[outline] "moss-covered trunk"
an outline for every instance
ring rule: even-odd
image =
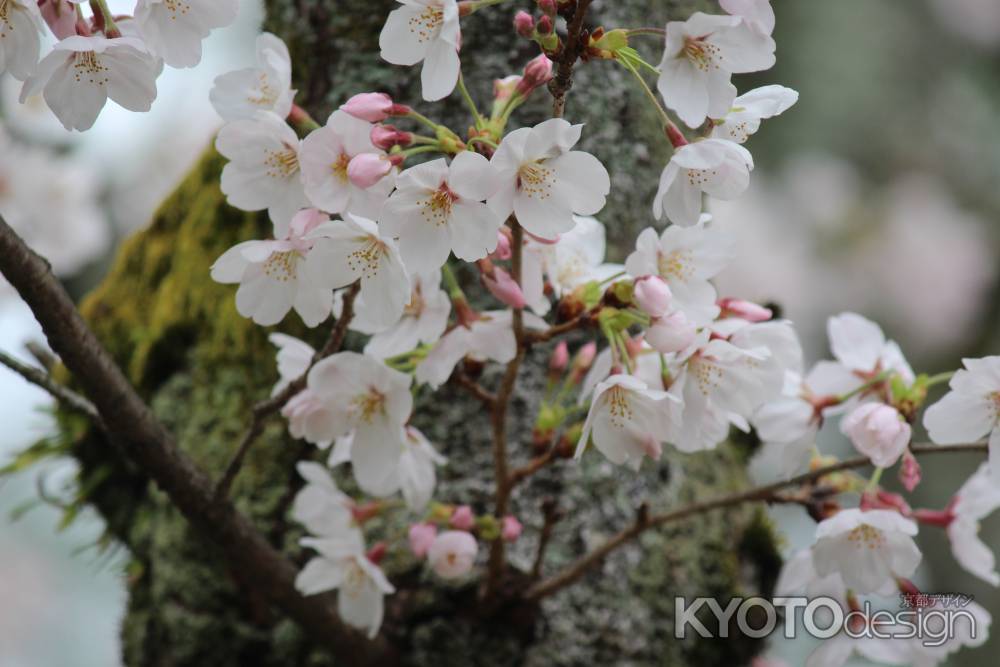
[[[699,666],[745,664],[757,647],[739,642],[672,639],[673,596],[761,592],[770,588],[777,565],[771,535],[758,509],[744,509],[652,533],[610,558],[603,568],[534,610],[508,609],[501,618],[483,619],[468,588],[436,593],[418,587],[421,573],[395,568],[402,592],[391,600],[386,625],[408,663],[423,665],[578,665],[599,662]],[[222,160],[209,151],[146,229],[124,245],[106,282],[85,301],[85,315],[188,454],[217,475],[237,444],[253,402],[266,395],[276,376],[267,331],[236,315],[232,288],[214,284],[207,275],[211,262],[233,243],[267,234],[266,219],[227,207],[217,186]],[[139,472],[122,464],[94,433],[79,440],[73,451],[93,485],[89,499],[107,520],[110,533],[128,547],[132,557],[128,608],[122,631],[126,664],[138,666],[327,665],[332,659],[308,644],[299,630],[253,595],[253,582],[235,581],[218,555]],[[662,507],[745,485],[740,448],[730,445],[713,454],[673,460],[637,475],[614,468],[595,455],[582,465],[558,464],[538,476],[514,498],[514,509],[529,528],[510,556],[514,567],[528,568],[535,548],[542,499],[554,496],[569,513],[558,525],[546,566],[551,572],[631,520],[640,501]],[[292,50],[301,103],[320,117],[353,92],[384,89],[406,103],[419,101],[417,70],[396,68],[377,61],[377,33],[393,3],[389,0],[268,0],[268,28],[285,38]],[[581,67],[566,111],[569,120],[586,123],[584,145],[606,163],[613,177],[613,193],[603,215],[616,257],[649,221],[649,205],[664,156],[659,147],[655,123],[619,69],[605,62]],[[447,389],[425,400],[417,424],[451,458],[438,489],[439,499],[488,507],[492,486],[488,428],[478,402]],[[241,507],[275,543],[301,559],[295,527],[286,523],[294,485],[293,461],[315,452],[288,437],[281,420],[273,420],[251,453],[233,491]],[[516,70],[534,53],[509,30],[512,8],[497,7],[477,14],[464,23],[465,70],[474,94],[485,103],[493,80]],[[613,26],[661,25],[672,11],[684,17],[696,2],[595,1],[592,23]],[[534,350],[511,412],[512,455],[516,464],[529,458],[530,428],[546,350]],[[547,116],[548,99],[542,90],[517,121],[531,124]],[[308,339],[325,336],[322,331],[306,332],[292,315],[279,329]],[[431,114],[463,126],[462,110],[453,104]]]

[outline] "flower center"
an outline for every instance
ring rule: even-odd
[[[375,276],[378,272],[380,260],[387,252],[387,247],[381,240],[374,236],[366,236],[362,246],[349,254],[347,260],[349,268],[356,273],[360,273],[362,278],[370,278]]]
[[[253,105],[266,108],[274,106],[278,97],[278,92],[271,84],[268,75],[264,72],[259,72],[258,77],[257,88],[251,90],[251,94],[247,96],[247,101]]]
[[[627,422],[633,418],[634,413],[630,405],[629,400],[628,391],[620,386],[614,386],[608,390],[608,407],[612,425],[618,428],[624,428]]]
[[[530,197],[542,200],[550,198],[552,187],[556,181],[554,170],[544,166],[542,162],[537,161],[524,164],[520,168],[518,174],[518,186],[521,192]]]
[[[76,82],[81,83],[85,81],[95,85],[102,86],[106,85],[109,80],[106,74],[110,69],[103,65],[100,59],[94,51],[77,52],[74,59],[74,75]]]
[[[443,23],[443,10],[439,7],[426,7],[420,14],[409,19],[408,25],[409,31],[415,35],[420,43],[424,43],[432,39],[436,38]]]
[[[367,577],[363,569],[355,562],[352,559],[347,566],[344,573],[344,583],[340,590],[341,594],[345,593],[352,598],[357,598],[362,594]]]
[[[719,61],[720,51],[718,47],[706,41],[708,35],[701,37],[686,37],[682,50],[681,55],[687,58],[690,63],[698,69],[704,72],[707,72],[712,69],[719,69],[718,59]]]
[[[164,6],[171,15],[169,20],[174,21],[178,20],[178,15],[183,16],[189,12],[191,8],[190,4],[177,0],[163,0]]]
[[[296,279],[297,272],[297,263],[300,256],[298,252],[294,251],[273,252],[264,263],[264,271],[267,276],[274,280],[281,282],[288,282]]]
[[[885,543],[885,538],[884,534],[881,530],[867,524],[863,524],[853,529],[848,535],[848,541],[859,549],[863,547],[873,550],[883,547]]]
[[[422,296],[421,284],[418,281],[411,293],[411,297],[409,302],[404,309],[404,317],[419,318],[423,311],[425,306],[425,302]]]
[[[267,150],[264,163],[267,168],[267,175],[272,178],[277,179],[288,179],[295,175],[299,170],[299,161],[297,151],[292,147],[286,144],[283,150]]]
[[[0,0],[0,21],[8,25],[13,30],[13,26],[10,24],[9,17],[9,4],[8,0]],[[6,31],[0,31],[0,37],[6,37]]]
[[[994,422],[1000,422],[1000,391],[996,391],[988,396],[988,400],[992,401],[991,409],[992,407],[993,418]]]
[[[370,423],[374,417],[384,412],[384,407],[386,396],[373,387],[369,387],[367,392],[354,397],[352,404],[357,413],[364,422]]]
[[[457,196],[449,190],[446,183],[443,183],[438,190],[434,191],[422,204],[422,215],[428,223],[439,226],[447,223],[451,216],[453,204],[457,200]]]
[[[351,158],[345,153],[341,153],[336,162],[331,165],[331,168],[335,177],[340,181],[340,183],[345,185],[349,182],[348,171],[348,166]]]
[[[658,271],[661,277],[666,278],[674,278],[685,283],[693,277],[694,269],[694,260],[693,253],[688,249],[676,249],[667,254],[658,253],[657,261]]]
[[[718,170],[711,170],[688,169],[687,174],[688,181],[690,186],[700,188],[709,183],[711,179],[712,179],[718,175]]]

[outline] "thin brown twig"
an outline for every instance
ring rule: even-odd
[[[4,352],[0,350],[0,363],[15,372],[27,381],[45,390],[67,408],[88,418],[103,431],[104,429],[103,422],[96,408],[89,400],[55,381],[46,372],[23,363]]]
[[[355,664],[391,664],[394,653],[384,636],[371,640],[343,623],[328,596],[302,596],[295,587],[297,568],[282,554],[271,546],[250,520],[228,501],[216,502],[210,477],[187,456],[133,387],[77,311],[67,292],[51,272],[48,263],[32,251],[0,216],[0,271],[31,309],[53,349],[93,403],[104,424],[108,439],[121,448],[133,463],[152,479],[200,534],[218,548],[220,558],[238,581],[252,582],[256,593],[296,621],[314,641]]]
[[[556,446],[553,446],[542,455],[534,458],[527,464],[519,468],[514,469],[509,475],[507,483],[510,491],[518,484],[548,465],[557,459],[556,450]]]
[[[309,367],[302,375],[287,386],[282,392],[268,400],[257,403],[252,410],[251,422],[235,453],[215,487],[215,499],[220,500],[228,496],[232,485],[241,470],[244,461],[253,444],[262,433],[267,418],[276,412],[305,387],[309,371],[321,360],[339,351],[343,344],[349,324],[353,317],[353,305],[361,284],[355,281],[344,293],[340,318],[336,322],[324,347],[314,355]]]
[[[544,558],[556,524],[562,518],[563,513],[558,507],[556,500],[552,498],[547,498],[543,503],[542,507],[544,524],[540,532],[539,543],[531,571],[531,576],[532,580],[538,580],[541,576]]]
[[[550,84],[550,91],[554,97],[553,108],[553,116],[560,119],[564,114],[567,94],[572,85],[572,71],[581,51],[581,35],[586,14],[592,0],[578,0],[572,17],[569,22],[567,29],[567,37],[562,51],[559,57],[559,67],[555,76]]]
[[[528,344],[546,342],[569,332],[587,327],[593,323],[593,319],[589,311],[581,314],[574,318],[560,324],[554,325],[543,331],[526,331],[526,340]]]
[[[607,555],[640,535],[647,530],[714,510],[726,508],[749,502],[799,502],[793,497],[783,497],[778,493],[787,488],[811,484],[828,475],[872,465],[868,457],[857,457],[811,471],[793,478],[741,492],[690,504],[669,512],[646,516],[640,515],[634,523],[621,531],[599,547],[582,557],[559,573],[529,588],[524,595],[524,599],[536,601],[551,595],[577,581],[590,569],[602,562]],[[916,455],[924,455],[963,452],[986,452],[988,447],[985,443],[940,446],[931,444],[914,445],[909,449]]]
[[[451,378],[454,383],[464,388],[473,396],[482,402],[487,407],[492,408],[497,399],[496,395],[489,391],[462,371],[457,371]]]

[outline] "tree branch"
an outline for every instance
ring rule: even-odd
[[[182,513],[209,540],[218,547],[226,563],[239,581],[254,581],[260,595],[292,617],[319,644],[358,664],[383,664],[392,660],[390,647],[383,637],[371,642],[362,634],[344,625],[327,596],[304,597],[295,589],[296,568],[258,532],[252,523],[229,502],[215,502],[210,478],[184,454],[141,398],[83,320],[58,280],[52,275],[46,262],[29,249],[4,220],[0,217],[0,271],[15,288],[39,321],[50,345],[77,380],[103,420],[108,435],[163,490]]]
[[[255,441],[263,431],[266,419],[279,410],[295,395],[305,388],[309,371],[321,360],[339,351],[342,347],[350,322],[353,317],[353,304],[360,288],[360,282],[355,282],[344,293],[341,315],[337,321],[326,344],[314,355],[309,367],[305,372],[275,397],[256,404],[253,408],[251,423],[234,455],[216,486],[214,495],[217,501],[228,497],[231,486],[242,467],[243,461]]]
[[[564,116],[567,93],[572,85],[572,71],[581,51],[581,35],[586,14],[592,0],[577,0],[576,8],[567,28],[567,38],[559,58],[559,67],[555,76],[550,84],[550,91],[554,98],[553,107],[553,116],[559,118]]]
[[[588,570],[602,562],[607,555],[636,538],[647,530],[711,511],[735,506],[749,502],[795,502],[777,493],[788,488],[814,483],[827,475],[872,465],[868,457],[857,457],[815,470],[790,479],[755,488],[750,490],[690,504],[672,511],[655,515],[639,514],[635,523],[617,534],[595,550],[585,555],[556,575],[529,588],[524,595],[526,599],[535,601],[551,595],[579,580]],[[961,452],[987,452],[987,443],[939,446],[931,444],[915,445],[910,448],[914,455],[924,455]]]
[[[65,407],[70,410],[81,414],[89,418],[95,425],[104,431],[104,425],[96,408],[89,400],[55,381],[45,372],[22,363],[19,360],[0,350],[0,363],[18,374],[30,383],[42,388],[55,398]]]

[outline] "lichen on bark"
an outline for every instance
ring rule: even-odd
[[[691,666],[746,663],[759,647],[744,642],[673,639],[674,595],[767,593],[779,563],[770,526],[760,508],[743,508],[647,533],[577,585],[544,602],[540,610],[515,608],[500,618],[484,618],[476,606],[474,585],[442,586],[398,554],[388,564],[402,591],[388,602],[387,631],[400,645],[407,663],[418,665],[576,665],[597,662]],[[248,422],[250,405],[266,395],[276,378],[269,332],[236,314],[232,287],[212,283],[208,267],[224,250],[240,241],[268,235],[266,215],[244,213],[227,206],[217,184],[223,160],[210,149],[144,230],[123,245],[106,280],[82,305],[86,318],[187,453],[216,476],[222,470]],[[253,582],[233,581],[223,560],[140,473],[119,461],[94,432],[74,444],[84,480],[95,479],[88,499],[107,520],[109,533],[130,550],[129,604],[121,631],[125,660],[128,665],[328,665],[334,661],[308,643],[300,631],[253,595]],[[580,464],[562,462],[540,473],[514,495],[513,509],[528,525],[525,537],[510,550],[513,567],[528,570],[534,551],[542,498],[556,497],[569,514],[557,527],[545,568],[551,573],[634,519],[635,508],[644,501],[657,509],[746,486],[743,449],[728,444],[712,454],[675,456],[636,475],[590,455]],[[417,71],[377,63],[377,33],[393,2],[267,0],[267,26],[290,43],[302,103],[320,119],[351,93],[380,88],[409,103],[419,101]],[[580,66],[568,108],[570,120],[586,123],[584,147],[602,158],[613,177],[613,192],[601,217],[609,229],[610,251],[619,260],[639,230],[651,223],[649,210],[657,173],[667,157],[655,121],[618,67],[598,62]],[[489,512],[493,485],[488,427],[479,402],[448,386],[440,393],[422,398],[415,422],[451,460],[442,471],[437,496],[444,502],[465,502]],[[301,562],[305,558],[287,514],[295,482],[294,461],[318,452],[289,438],[280,419],[274,419],[255,445],[232,493],[265,534]],[[510,8],[481,11],[463,23],[466,69],[476,98],[487,101],[492,80],[518,69],[534,53],[509,30]],[[528,460],[533,410],[541,394],[546,348],[532,351],[510,415],[511,450],[515,466]],[[668,16],[684,17],[697,2],[594,2],[592,25],[662,25]],[[548,100],[541,90],[517,121],[528,125],[547,117]],[[326,332],[306,330],[293,314],[278,329],[319,345]],[[468,118],[453,100],[431,114],[460,130]],[[496,382],[495,369],[482,382]]]

